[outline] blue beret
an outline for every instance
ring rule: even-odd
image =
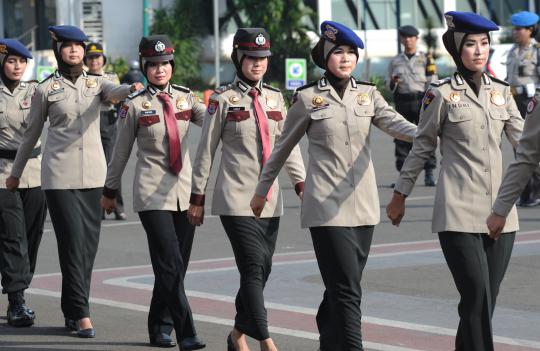
[[[49,26],[48,29],[53,39],[58,42],[70,42],[68,41],[77,42],[82,42],[89,41],[89,39],[83,31],[79,28],[75,26],[67,25],[59,25],[57,26]]]
[[[0,39],[0,55],[15,55],[23,57],[29,59],[33,58],[30,52],[22,43],[15,39]]]
[[[339,23],[332,21],[323,21],[320,27],[321,29],[321,37],[337,45],[348,45],[362,49],[365,47],[363,42],[354,31],[343,25]]]
[[[522,11],[517,13],[516,13],[511,16],[511,23],[513,26],[520,27],[530,27],[536,25],[539,20],[540,19],[538,15],[534,13],[526,11]]]
[[[471,33],[483,33],[491,31],[496,31],[500,29],[495,23],[488,19],[484,17],[477,14],[470,12],[450,11],[445,13],[445,17],[448,28],[450,30],[458,32]]]

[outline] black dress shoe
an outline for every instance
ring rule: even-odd
[[[233,342],[232,339],[231,333],[230,333],[227,338],[227,350],[230,351],[236,351],[236,347],[235,347]]]
[[[8,324],[15,327],[25,327],[30,326],[34,324],[34,315],[29,314],[26,309],[22,303],[9,303],[7,313]]]
[[[150,344],[153,346],[167,348],[176,346],[176,342],[171,338],[171,336],[165,333],[159,333],[155,335],[150,335]]]
[[[115,215],[115,220],[125,220],[127,219],[127,215],[123,212],[116,212]]]
[[[86,329],[82,329],[77,331],[77,336],[81,338],[95,338],[96,334],[95,329],[93,328],[88,328]]]
[[[65,327],[69,330],[73,331],[77,331],[78,329],[77,321],[73,320],[74,319],[65,318]]]
[[[195,335],[196,336],[189,337],[182,339],[181,344],[182,350],[197,350],[202,349],[206,347],[205,343],[197,336]]]
[[[35,311],[28,307],[28,306],[24,304],[22,305],[24,309],[25,309],[28,314],[35,318]]]

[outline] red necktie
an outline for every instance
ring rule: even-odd
[[[262,143],[262,166],[264,166],[269,157],[271,153],[271,148],[270,143],[268,122],[264,112],[258,100],[259,92],[256,88],[252,88],[248,94],[253,98],[253,102],[255,111],[255,115],[257,122]],[[269,201],[271,197],[272,193],[272,189],[270,188],[266,196],[267,201]]]
[[[162,92],[157,95],[158,99],[162,102],[165,120],[167,135],[169,143],[169,167],[174,174],[178,175],[182,167],[181,151],[181,147],[176,120],[173,108],[168,94]]]

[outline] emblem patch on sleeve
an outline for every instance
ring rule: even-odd
[[[216,100],[210,100],[209,103],[207,110],[207,112],[211,115],[215,114],[219,106],[219,102]]]
[[[125,104],[123,104],[120,109],[119,113],[118,114],[120,118],[126,118],[129,108],[129,106]]]
[[[430,105],[433,100],[433,99],[435,96],[431,91],[430,89],[429,91],[427,91],[422,101],[422,110],[424,110]]]
[[[536,98],[532,98],[528,104],[527,107],[527,113],[529,114],[533,112],[536,107],[536,106],[538,102]]]

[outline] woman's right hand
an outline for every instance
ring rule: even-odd
[[[108,214],[112,213],[114,211],[116,207],[116,201],[114,198],[110,198],[102,195],[100,203],[101,203],[101,206],[106,212]]]
[[[188,218],[189,222],[193,225],[199,226],[199,225],[203,224],[204,216],[204,206],[190,204],[188,211]]]
[[[12,176],[10,176],[6,179],[5,183],[7,190],[11,191],[15,191],[19,187],[20,181],[20,179],[16,177]]]
[[[398,227],[405,213],[405,195],[395,192],[394,192],[393,196],[389,204],[387,205],[386,210],[388,218],[391,220],[392,224]]]

